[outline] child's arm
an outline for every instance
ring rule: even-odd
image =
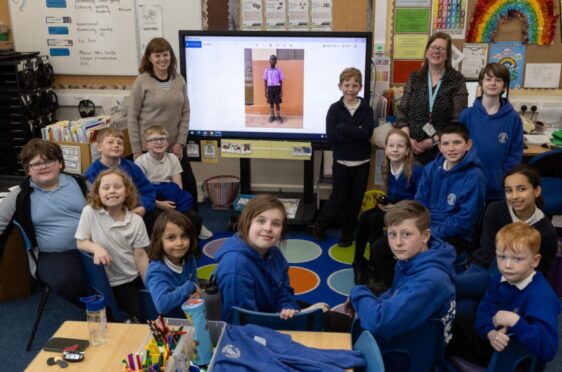
[[[198,288],[195,281],[186,280],[179,286],[176,285],[171,273],[162,261],[154,261],[149,264],[145,278],[146,286],[150,292],[158,311],[163,314],[168,314],[177,309],[193,294],[197,292]],[[197,278],[192,276],[192,278]]]
[[[427,320],[448,301],[454,299],[453,294],[444,288],[451,281],[447,274],[441,270],[429,269],[413,280],[404,284],[399,290],[391,294],[389,290],[379,298],[375,297],[367,287],[362,285],[356,286],[351,289],[350,296],[351,303],[357,314],[363,328],[372,332],[375,336],[382,335],[402,334],[418,326]]]
[[[130,172],[127,172],[131,177],[139,193],[142,206],[146,212],[150,212],[154,209],[156,204],[155,201],[156,199],[155,190],[152,184],[145,176],[141,169],[133,162],[129,162],[129,166]]]
[[[374,127],[374,116],[373,111],[370,107],[366,107],[363,112],[361,119],[361,126],[349,125],[342,123],[337,124],[336,129],[338,133],[343,136],[348,137],[353,140],[369,140],[371,139]]]
[[[107,265],[112,263],[112,258],[105,248],[100,245],[95,243],[90,240],[84,239],[77,239],[77,248],[82,251],[89,253],[93,255],[94,264],[100,264]]]
[[[513,113],[516,115],[515,122],[512,126],[513,126],[513,130],[511,134],[511,138],[509,140],[509,147],[507,157],[503,164],[503,169],[504,173],[508,172],[516,166],[521,164],[523,156],[524,146],[523,126],[519,114]]]
[[[142,279],[144,283],[144,280],[147,268],[149,262],[147,254],[144,247],[136,247],[134,248],[133,249],[133,257],[135,264],[136,267],[141,276],[141,280]]]
[[[252,278],[239,271],[234,270],[218,277],[218,283],[221,295],[223,319],[228,322],[231,316],[230,310],[233,306],[237,306],[247,310],[260,311],[257,307],[254,291],[255,285]]]
[[[181,174],[174,174],[172,177],[172,182],[173,182],[178,185],[180,189],[183,189]]]
[[[281,318],[286,319],[291,318],[300,308],[296,301],[293,288],[290,285],[288,273],[288,264],[285,273],[281,287],[279,290],[277,299],[279,308],[280,316]]]

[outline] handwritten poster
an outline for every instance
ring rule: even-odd
[[[142,0],[137,0],[137,13],[140,43],[139,52],[141,56],[143,54],[149,41],[154,38],[163,36],[162,13],[162,5],[155,3],[149,3]]]
[[[525,81],[524,88],[558,88],[560,83],[561,67],[561,63],[526,63]]]
[[[463,47],[463,52],[465,56],[462,62],[462,74],[466,77],[464,78],[474,79],[478,78],[481,69],[485,66],[487,62],[488,44],[472,43],[465,43]]]
[[[312,30],[325,31],[330,31],[332,27],[332,0],[311,0],[311,24]]]
[[[288,24],[290,30],[308,30],[309,22],[309,0],[288,0]]]
[[[49,57],[55,73],[77,75],[136,75],[139,61],[135,11],[135,0],[92,1],[88,0],[60,1],[48,0],[50,1],[9,1],[15,48],[22,51],[30,51],[35,50]]]

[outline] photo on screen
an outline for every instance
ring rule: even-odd
[[[244,50],[245,66],[245,126],[249,128],[290,128],[303,129],[304,49],[275,49],[247,48]],[[270,65],[273,56],[275,61],[274,66]]]

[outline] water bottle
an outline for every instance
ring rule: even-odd
[[[90,342],[93,345],[101,345],[107,343],[108,331],[104,296],[99,295],[94,295],[92,296],[79,298],[86,306],[86,310]]]
[[[191,361],[198,366],[207,366],[211,360],[212,354],[212,346],[209,332],[207,327],[206,310],[205,301],[199,297],[194,299],[190,299],[181,306],[183,312],[184,312],[190,326],[194,327],[194,336],[195,344],[194,357]]]

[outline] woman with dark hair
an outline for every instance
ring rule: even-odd
[[[468,105],[468,92],[466,88],[464,76],[453,69],[451,64],[452,50],[451,37],[445,32],[435,32],[429,39],[425,48],[425,59],[421,68],[411,74],[404,89],[404,93],[399,105],[396,126],[408,133],[411,139],[412,149],[416,156],[416,160],[423,164],[427,163],[435,159],[438,149],[436,145],[438,141],[437,134],[442,126],[457,118]]]
[[[134,159],[141,155],[144,148],[142,139],[144,130],[157,124],[169,132],[168,150],[179,158],[183,170],[182,175],[183,188],[191,194],[195,202],[197,198],[197,187],[195,178],[185,150],[187,139],[189,124],[190,107],[187,92],[186,84],[183,78],[176,70],[177,60],[171,46],[165,38],[154,38],[147,45],[141,61],[139,70],[140,74],[136,79],[132,87],[128,103],[127,118],[128,132]],[[211,233],[204,227],[202,234],[208,238]],[[197,211],[197,202],[192,206]]]
[[[176,71],[177,61],[174,53],[168,41],[162,38],[154,38],[147,44],[139,70],[140,74],[134,82],[128,102],[127,119],[128,129],[133,155],[135,159],[141,155],[144,148],[142,141],[142,137],[144,130],[154,125],[159,125],[165,128],[169,133],[169,151],[175,154],[181,161],[183,170],[182,179],[185,189],[190,192],[195,200],[197,199],[197,190],[192,170],[184,150],[187,140],[190,109],[185,80]]]

